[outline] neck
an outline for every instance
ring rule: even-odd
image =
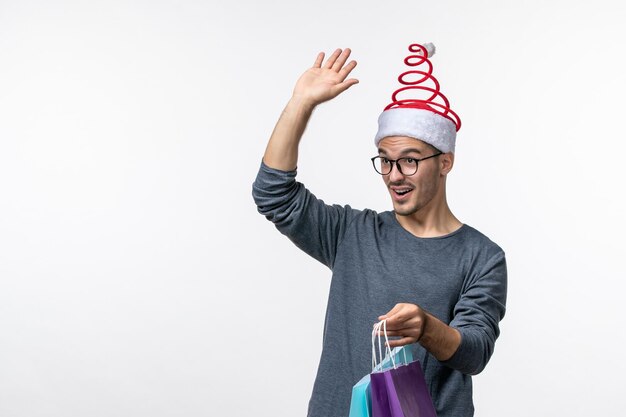
[[[448,205],[444,193],[439,198],[435,198],[426,205],[413,214],[405,216],[395,214],[397,220],[401,226],[412,234],[418,237],[440,237],[451,233],[459,229],[463,225],[454,215],[451,211]]]

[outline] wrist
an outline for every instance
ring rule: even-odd
[[[424,325],[422,333],[417,341],[436,358],[441,361],[448,360],[457,350],[461,342],[461,336],[458,330],[454,329],[427,312],[424,318]]]
[[[293,94],[288,103],[286,107],[299,111],[309,113],[313,111],[317,104],[312,99],[302,95]]]
[[[418,339],[417,340],[418,343],[426,342],[427,343],[431,337],[432,333],[431,324],[431,318],[429,314],[425,312],[422,321],[423,323],[421,332]]]

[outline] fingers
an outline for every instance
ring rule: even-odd
[[[398,304],[397,304],[387,313],[378,317],[378,320],[381,321],[387,319],[388,319],[400,312],[404,306],[404,304],[400,303]]]
[[[351,51],[349,48],[345,48],[337,58],[335,62],[333,63],[332,68],[334,71],[339,72],[346,62],[349,57],[351,53]]]
[[[417,333],[415,328],[405,328],[403,329],[391,330],[387,330],[387,332],[386,333],[388,337],[407,336],[413,336],[417,337]],[[382,330],[378,332],[379,337],[380,336],[384,336],[385,332]]]
[[[418,325],[414,327],[401,328],[401,329],[387,330],[386,335],[388,337],[408,338],[407,337],[411,338],[415,341],[419,340],[423,332],[423,326]],[[380,330],[378,333],[378,336],[383,337],[385,336],[384,330]]]
[[[396,339],[389,339],[384,343],[391,348],[404,345],[409,344],[415,343],[421,338],[422,330],[417,328],[405,328],[407,329],[391,330],[387,330],[386,336],[390,338],[392,337],[396,337]],[[378,332],[378,337],[384,337],[386,333],[382,330]]]
[[[331,55],[324,66],[324,68],[328,69],[332,69],[332,68],[335,63],[337,59],[341,54],[342,50],[338,48]]]
[[[389,335],[391,331],[392,332],[397,332],[406,333],[412,329],[422,329],[425,321],[424,317],[420,316],[411,316],[404,319],[392,319],[394,318],[387,319],[387,330]]]
[[[321,65],[323,61],[325,55],[324,52],[320,52],[317,56],[317,57],[313,66],[313,68],[321,68]]]
[[[357,62],[353,60],[353,61],[350,62],[345,66],[338,72],[342,79],[345,79],[356,66],[357,64]]]
[[[350,79],[342,82],[338,84],[334,87],[334,94],[335,96],[342,93],[342,92],[346,90],[353,85],[358,83],[359,81],[356,79]]]
[[[413,337],[405,337],[403,338],[389,341],[388,346],[391,348],[393,348],[410,344],[414,343],[418,340],[417,339]]]
[[[359,82],[356,78],[346,79],[356,66],[356,61],[346,62],[351,52],[349,49],[336,49],[324,63],[325,55],[323,52],[318,53],[312,68],[309,68],[299,79],[294,88],[294,94],[299,95],[305,95],[310,97],[312,101],[318,104],[331,99],[342,93],[353,85]]]
[[[344,78],[353,70],[356,65],[356,61],[351,61],[345,68],[344,66],[351,53],[351,49],[347,48],[342,51],[341,49],[336,49],[326,62],[324,66],[325,69],[330,69],[342,75]],[[316,62],[317,66],[319,59],[319,54]],[[321,62],[319,64],[321,67]]]
[[[426,317],[424,312],[418,305],[407,303],[398,303],[388,313],[379,317],[379,320],[386,320],[386,332],[388,337],[398,337],[399,339],[389,341],[389,347],[403,346],[410,343],[414,343],[420,339],[424,330]],[[379,334],[380,336],[384,335],[384,329],[380,329]]]

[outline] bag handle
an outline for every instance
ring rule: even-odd
[[[381,328],[384,336],[385,342],[385,358],[388,354],[395,370],[396,368],[396,363],[391,351],[391,348],[389,347],[386,323],[386,318],[374,325],[372,333],[372,370],[374,370],[378,364],[375,345],[376,345],[376,338],[378,338],[378,349],[381,365],[384,360],[382,349]],[[405,359],[406,363],[406,354],[404,351]]]

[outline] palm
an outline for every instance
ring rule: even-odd
[[[343,51],[337,49],[329,58],[323,66],[322,65],[324,54],[320,53],[317,58],[313,67],[306,71],[299,79],[294,89],[294,95],[305,98],[314,104],[318,104],[331,99],[335,97],[359,81],[355,79],[345,79],[356,66],[356,61],[345,64],[350,54],[349,48]]]

